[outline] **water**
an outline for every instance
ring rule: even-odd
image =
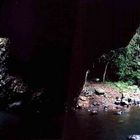
[[[65,121],[66,121],[63,135],[65,135],[64,140],[126,140],[127,136],[131,134],[140,134],[140,108],[133,108],[130,112],[123,115],[114,115],[113,112],[104,112],[100,113],[97,115],[89,115],[89,113],[88,112],[83,110],[75,112],[72,112],[65,117]],[[44,116],[45,117],[32,117],[24,120],[21,117],[11,113],[3,112],[5,111],[0,111],[0,139],[10,138],[9,139],[9,140],[14,139],[27,139],[31,138],[41,140],[39,139],[56,138],[61,138],[62,123],[59,124],[57,120],[53,119],[52,120],[48,119]],[[20,125],[23,124],[25,125]]]
[[[65,125],[66,127],[64,133],[65,131],[65,139],[68,140],[126,140],[127,136],[131,134],[140,134],[140,108],[132,108],[130,112],[123,115],[114,115],[113,112],[108,112],[100,113],[97,115],[89,115],[89,113],[85,111],[79,111],[74,113],[74,112],[70,114],[67,116],[67,120]]]
[[[19,117],[17,115],[5,112],[6,111],[0,111],[0,139],[4,140],[4,139],[8,140],[6,139],[16,139],[18,130],[18,125],[20,121]]]
[[[22,116],[21,115],[4,111],[0,111],[0,140],[23,140],[27,139],[34,140],[43,140],[57,139],[62,137],[62,128],[63,116],[57,116],[49,117],[51,118],[45,116],[45,114],[41,115],[31,116],[30,115]]]

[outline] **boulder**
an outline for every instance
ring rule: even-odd
[[[95,91],[96,94],[99,95],[104,95],[105,94],[105,90],[104,90],[101,88],[96,88]]]
[[[83,87],[82,92],[88,95],[93,95],[91,94],[95,93],[95,89],[94,88],[89,86],[88,88],[88,86],[86,87],[87,86]]]
[[[79,99],[83,101],[86,101],[87,99],[87,97],[83,96],[79,96]]]
[[[120,105],[121,103],[121,101],[117,100],[115,102],[116,105]]]
[[[79,96],[78,102],[77,103],[78,107],[82,108],[86,108],[89,107],[90,103],[89,105],[89,99],[87,97],[83,96]]]
[[[129,105],[129,103],[127,99],[122,99],[121,102],[122,105]]]
[[[109,98],[110,97],[108,93],[104,93],[104,97],[107,98]]]

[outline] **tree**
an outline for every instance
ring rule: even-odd
[[[105,63],[105,67],[103,75],[103,82],[105,82],[106,75],[108,67],[109,64],[117,69],[117,74],[119,78],[118,80],[126,81],[132,84],[140,84],[140,28],[138,28],[136,33],[131,40],[127,46],[123,48],[115,49],[117,50],[112,50],[108,53],[104,54],[99,58],[100,62],[101,62]]]
[[[105,82],[106,78],[107,71],[108,67],[109,64],[113,63],[116,57],[117,57],[117,52],[116,54],[115,50],[111,50],[109,53],[105,54],[104,54],[99,58],[99,62],[101,62],[105,63],[105,66],[102,78],[102,81]]]
[[[140,36],[137,32],[133,37],[129,43],[127,47],[124,48],[124,53],[120,53],[116,59],[114,60],[116,61],[114,61],[118,69],[118,72],[117,73],[119,77],[119,80],[127,81],[133,84],[139,84],[140,80]]]

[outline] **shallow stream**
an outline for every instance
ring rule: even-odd
[[[114,115],[114,113],[112,112],[103,112],[96,115],[89,115],[89,113],[88,112],[83,110],[71,113],[72,114],[67,115],[66,127],[65,134],[65,139],[70,140],[126,140],[128,135],[135,134],[140,134],[140,108],[138,108],[134,107],[134,108],[130,110],[131,111],[122,115]]]

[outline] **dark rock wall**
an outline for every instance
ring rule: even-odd
[[[78,93],[79,89],[82,85],[86,70],[92,67],[92,61],[104,51],[107,51],[114,48],[126,46],[138,26],[140,22],[140,11],[139,6],[140,2],[137,0],[128,0],[120,1],[107,0],[109,1],[99,0],[94,1],[90,0],[69,0],[65,1],[61,0],[44,0],[40,1],[34,0],[2,0],[0,8],[0,36],[4,36],[9,37],[11,41],[9,71],[14,74],[19,75],[35,87],[46,87],[55,100],[61,99],[67,94],[70,98],[70,100]]]

